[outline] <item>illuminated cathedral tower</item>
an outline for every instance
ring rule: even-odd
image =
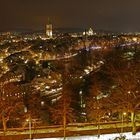
[[[48,19],[48,23],[46,25],[46,35],[48,38],[52,38],[52,22],[51,24],[49,17]]]

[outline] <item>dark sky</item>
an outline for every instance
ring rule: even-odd
[[[101,29],[115,31],[140,31],[140,0],[0,0],[0,30],[16,29],[20,28],[35,29],[44,28],[45,24],[47,21],[47,17],[50,17],[55,27],[87,28],[91,26],[92,28],[97,30]]]

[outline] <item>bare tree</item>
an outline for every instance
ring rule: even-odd
[[[51,114],[53,122],[53,123],[58,124],[63,124],[64,120],[66,124],[72,122],[74,122],[75,118],[75,114],[74,109],[72,105],[73,101],[74,102],[71,91],[69,88],[65,87],[63,89],[61,98],[50,107],[50,111],[52,115]]]
[[[132,59],[131,61],[127,58],[126,60],[125,55],[126,54],[121,54],[121,57],[119,57],[113,56],[115,57],[114,61],[107,62],[109,63],[105,66],[105,70],[104,72],[109,74],[110,78],[111,77],[114,84],[113,87],[110,88],[111,94],[110,93],[110,98],[106,99],[109,100],[106,102],[112,102],[113,107],[112,105],[114,111],[123,112],[129,112],[131,115],[132,129],[132,133],[135,134],[136,132],[136,123],[135,125],[136,119],[136,115],[139,110],[140,104],[140,82],[140,74],[139,69],[140,63],[139,63]],[[118,60],[118,64],[117,62]]]
[[[7,122],[11,119],[9,118],[14,117],[18,118],[20,114],[21,112],[22,114],[23,108],[23,101],[21,95],[22,97],[22,93],[18,85],[17,85],[13,83],[8,83],[10,84],[7,84],[2,87],[1,88],[0,106],[0,118],[1,116],[4,131],[6,131],[7,127]]]
[[[26,84],[22,86],[22,89],[24,92],[25,93],[23,98],[24,106],[25,108],[24,113],[22,117],[22,119],[24,119],[23,127],[28,123],[25,121],[30,119],[31,122],[33,119],[40,119],[41,111],[41,97],[39,93],[40,92],[37,92],[32,88],[30,84],[28,85],[27,86]]]

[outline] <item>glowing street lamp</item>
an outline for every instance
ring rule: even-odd
[[[29,123],[29,139],[31,140],[32,138],[32,125],[31,120],[31,116],[28,117],[30,118],[25,120]]]
[[[122,124],[121,129],[121,133],[123,133],[123,128],[124,116],[128,115],[126,114],[128,113],[124,112],[122,114]]]

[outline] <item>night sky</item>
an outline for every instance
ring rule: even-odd
[[[55,27],[58,28],[62,27],[65,28],[87,28],[91,27],[96,30],[120,31],[140,31],[140,0],[0,0],[0,30],[21,29],[19,28],[32,29],[43,29],[47,21],[47,18],[50,17]]]

